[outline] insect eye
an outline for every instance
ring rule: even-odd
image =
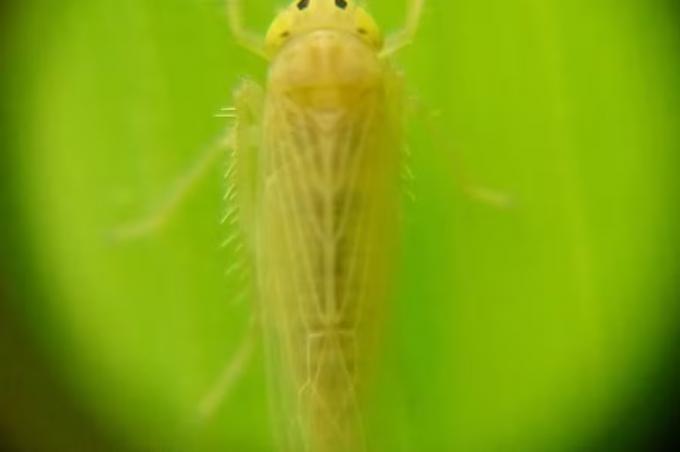
[[[346,0],[335,0],[335,3],[337,7],[341,9],[345,9],[346,8],[348,4]]]
[[[282,31],[279,36],[283,39],[288,39],[286,38],[290,37],[290,32],[288,31]]]
[[[300,0],[296,5],[299,10],[303,10],[307,8],[309,6],[310,0]]]

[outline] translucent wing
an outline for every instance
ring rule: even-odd
[[[357,104],[348,107],[322,110],[307,110],[284,96],[268,94],[265,108],[257,200],[255,248],[257,259],[259,297],[264,318],[275,417],[284,450],[321,452],[362,451],[364,446],[361,418],[361,393],[366,381],[376,334],[388,289],[398,227],[398,186],[401,152],[401,113],[397,77],[390,71],[382,84],[367,92]]]

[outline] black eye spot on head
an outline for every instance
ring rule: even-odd
[[[335,3],[337,7],[341,9],[345,9],[346,8],[348,4],[346,0],[335,0]]]
[[[310,0],[300,0],[296,5],[299,10],[303,10],[307,8],[309,6]]]
[[[366,29],[364,28],[359,28],[358,27],[357,32],[362,35],[366,35],[368,33]]]
[[[280,38],[285,39],[289,37],[290,36],[290,32],[288,31],[284,31],[279,34]]]

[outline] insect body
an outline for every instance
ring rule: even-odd
[[[237,119],[234,144],[241,220],[252,251],[259,309],[265,334],[274,410],[281,449],[290,452],[358,452],[366,449],[361,420],[362,391],[372,359],[375,339],[388,290],[396,246],[401,155],[401,79],[386,58],[411,39],[423,2],[413,1],[408,28],[384,44],[380,31],[365,9],[348,0],[298,0],[278,15],[262,43],[241,27],[238,14],[239,3],[231,2],[232,27],[243,44],[271,61],[265,89],[248,80],[236,94]]]
[[[276,17],[264,39],[244,29],[240,19],[240,0],[228,1],[231,28],[242,45],[271,62],[265,88],[246,80],[236,92],[235,101],[236,123],[225,139],[210,149],[184,177],[179,179],[164,202],[148,217],[114,231],[117,240],[145,235],[163,224],[188,191],[220,155],[226,145],[232,148],[233,164],[227,174],[234,184],[226,197],[236,199],[238,216],[254,268],[257,305],[268,357],[272,406],[281,451],[290,452],[359,452],[367,450],[362,429],[362,396],[375,352],[375,342],[390,284],[399,225],[399,179],[402,145],[402,80],[389,63],[389,57],[410,42],[416,30],[424,0],[411,0],[405,28],[384,40],[371,16],[352,0],[297,0]],[[227,369],[224,379],[200,406],[203,417],[212,412],[242,361],[243,352]]]

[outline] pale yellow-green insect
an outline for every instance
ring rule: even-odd
[[[243,82],[235,94],[235,125],[223,143],[232,148],[234,165],[228,176],[234,180],[233,192],[246,246],[252,257],[258,316],[265,338],[276,437],[281,452],[366,452],[362,418],[363,402],[390,286],[398,240],[400,171],[402,163],[402,79],[388,59],[411,41],[416,31],[424,0],[409,0],[405,28],[384,40],[378,26],[364,8],[352,0],[296,0],[276,17],[264,38],[242,27],[240,0],[228,2],[230,24],[240,44],[270,62],[265,88],[251,81]],[[124,231],[123,235],[135,235],[158,225],[216,154],[209,153],[186,178],[181,181],[157,215]]]
[[[232,25],[242,44],[271,61],[265,89],[247,81],[236,95],[236,146],[242,221],[253,250],[258,301],[264,330],[276,427],[281,450],[288,452],[359,452],[366,449],[361,418],[363,393],[374,356],[376,338],[390,285],[399,221],[399,183],[402,153],[402,81],[387,59],[413,37],[423,1],[411,1],[407,29],[384,42],[380,30],[364,8],[349,0],[297,0],[276,17],[263,42],[241,30],[237,2],[231,2]]]

